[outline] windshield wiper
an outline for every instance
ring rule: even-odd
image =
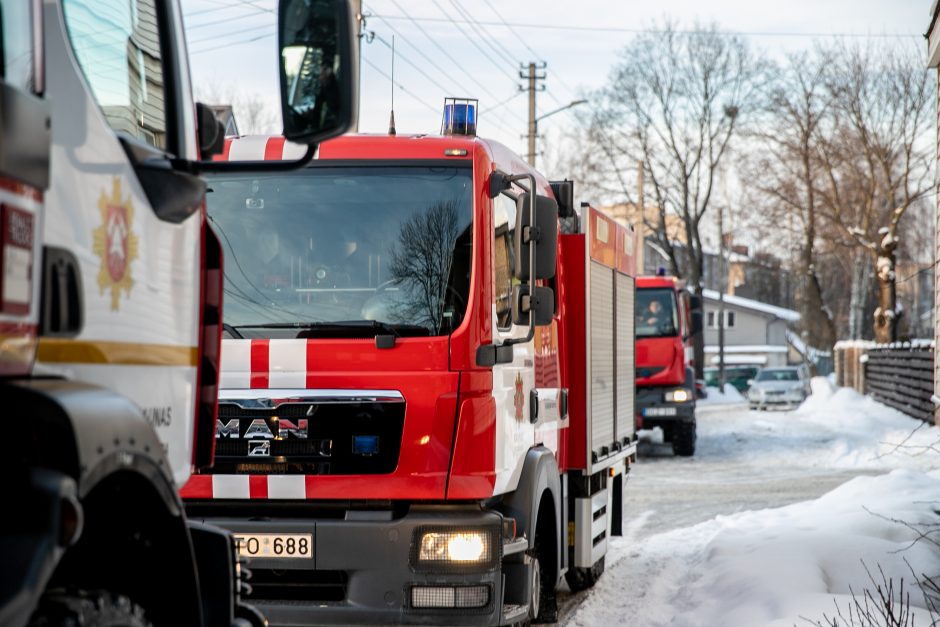
[[[350,320],[348,321],[299,322],[275,322],[243,325],[239,325],[236,329],[295,329],[299,331],[297,337],[348,337],[351,330],[359,332],[354,335],[358,337],[372,337],[383,334],[393,335],[397,337],[408,336],[428,336],[432,334],[427,327],[420,325],[393,323],[374,320]]]

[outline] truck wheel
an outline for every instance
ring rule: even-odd
[[[696,442],[696,424],[694,422],[687,424],[679,425],[676,429],[672,443],[674,454],[678,456],[689,457],[694,455]]]
[[[145,617],[143,608],[133,603],[128,597],[104,591],[57,591],[45,593],[41,600],[29,623],[30,627],[74,626],[89,627],[152,627],[152,623]]]
[[[541,556],[540,545],[541,538],[537,538],[535,549],[536,553],[535,557],[536,563],[533,569],[533,580],[531,584],[532,588],[533,601],[530,613],[532,623],[553,623],[557,621],[558,610],[554,583],[549,576],[548,569]]]
[[[596,584],[604,570],[605,566],[605,558],[601,557],[593,566],[589,568],[577,567],[568,569],[564,575],[570,589],[574,592],[579,592],[591,588]]]

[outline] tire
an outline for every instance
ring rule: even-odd
[[[672,443],[674,454],[678,456],[687,457],[693,456],[695,452],[696,440],[696,424],[693,422],[688,424],[678,425],[674,433]]]
[[[590,568],[577,567],[568,569],[565,574],[565,578],[568,585],[572,592],[578,592],[592,588],[597,582],[604,571],[606,558],[602,557]]]
[[[128,597],[111,593],[107,591],[57,591],[46,592],[29,622],[30,627],[74,626],[79,627],[152,627],[152,623],[145,617],[143,608],[133,603]]]
[[[558,615],[558,609],[555,591],[555,583],[549,576],[548,567],[544,564],[539,552],[536,556],[536,570],[538,574],[532,588],[538,588],[538,601],[531,610],[532,624],[547,623],[556,623]],[[535,549],[538,551],[538,540]]]

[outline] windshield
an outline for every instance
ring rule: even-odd
[[[209,217],[223,242],[225,258],[225,295],[224,322],[240,334],[262,327],[331,327],[333,336],[353,337],[371,329],[403,335],[444,335],[456,328],[464,314],[469,291],[471,232],[471,169],[463,167],[318,166],[287,173],[211,176],[207,203]]]
[[[664,288],[646,288],[636,290],[636,338],[645,338],[674,336],[677,334],[678,316],[673,290]]]
[[[796,370],[780,370],[763,370],[758,373],[756,380],[759,381],[799,381]]]

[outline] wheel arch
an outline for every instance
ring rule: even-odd
[[[561,567],[561,539],[563,535],[561,527],[562,495],[560,474],[553,452],[542,445],[531,449],[527,452],[519,482],[516,490],[506,495],[502,500],[499,508],[503,514],[516,520],[517,534],[525,533],[528,540],[530,550],[534,548],[536,535],[541,525],[547,524],[543,516],[550,515],[556,538],[553,543],[554,561],[553,571],[557,581]]]
[[[10,470],[15,485],[27,495],[38,494],[34,475],[55,475],[63,485],[74,485],[71,489],[81,506],[82,529],[73,545],[64,549],[54,536],[58,529],[53,526],[38,531],[32,559],[42,570],[15,584],[34,602],[43,591],[61,586],[116,590],[127,595],[157,617],[170,610],[188,624],[201,624],[201,602],[193,550],[182,508],[162,446],[152,428],[132,402],[115,392],[93,385],[57,379],[36,379],[0,384],[5,403],[5,414],[25,436],[14,457],[0,462],[0,469]],[[174,605],[162,608],[155,595],[172,591]],[[51,503],[52,512],[58,512],[58,504]]]

